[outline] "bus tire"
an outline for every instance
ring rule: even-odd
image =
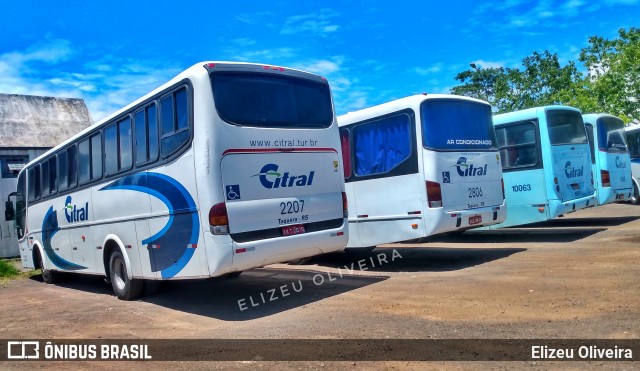
[[[634,205],[639,205],[640,203],[640,196],[637,185],[636,185],[634,181],[633,186],[633,193],[630,202]]]
[[[41,269],[41,275],[42,281],[46,283],[47,284],[52,284],[56,282],[57,280],[57,273],[54,271],[47,269],[45,269],[44,265],[44,261],[42,257],[39,252],[36,252],[36,255],[34,260],[36,264],[36,269]]]
[[[143,287],[143,280],[137,279],[129,279],[127,275],[126,263],[121,252],[116,250],[111,254],[109,268],[111,282],[113,290],[119,300],[132,300],[138,297],[142,293]]]

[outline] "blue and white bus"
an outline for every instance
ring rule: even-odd
[[[640,124],[632,124],[625,127],[626,140],[628,147],[630,157],[631,165],[632,181],[633,193],[630,200],[632,204],[636,205],[640,204],[640,132]]]
[[[506,221],[493,227],[498,228],[520,225],[543,221],[568,213],[596,205],[596,199],[591,164],[591,156],[586,132],[580,111],[574,108],[565,106],[544,106],[496,115],[493,119],[504,171],[505,189],[508,213]]]
[[[338,130],[328,81],[320,76],[287,68],[245,63],[203,62],[189,68],[162,86],[59,145],[28,164],[19,175],[15,210],[23,266],[42,269],[43,281],[53,282],[57,272],[73,272],[108,276],[119,299],[132,299],[140,294],[145,280],[201,278],[237,273],[251,268],[344,249],[348,239],[347,211]]]
[[[631,199],[633,191],[633,186],[631,172],[631,163],[624,130],[624,121],[614,116],[606,114],[584,114],[583,119],[587,132],[591,153],[591,159],[593,167],[594,180],[598,204],[602,205],[618,201],[627,201]]]
[[[349,210],[350,238],[347,248],[370,248],[380,244],[420,238],[446,232],[457,231],[504,222],[506,213],[501,164],[491,118],[491,106],[484,101],[454,95],[424,94],[407,97],[337,117],[339,122]]]

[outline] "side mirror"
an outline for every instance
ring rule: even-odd
[[[15,219],[15,213],[14,206],[12,201],[6,201],[5,204],[5,220],[7,221],[11,221]]]

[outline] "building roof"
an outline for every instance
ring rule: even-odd
[[[64,98],[7,94],[0,94],[0,147],[53,147],[91,125],[93,121],[83,100],[75,98]]]

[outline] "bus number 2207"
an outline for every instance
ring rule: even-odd
[[[302,212],[304,208],[304,200],[299,200],[301,201],[292,201],[282,202],[280,203],[281,211],[281,215],[292,214],[300,212]]]

